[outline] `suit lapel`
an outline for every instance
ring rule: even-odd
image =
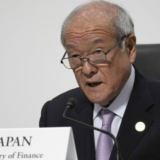
[[[149,108],[153,106],[154,102],[150,94],[148,83],[145,77],[140,73],[136,70],[136,73],[135,82],[131,96],[124,115],[117,137],[119,144],[119,145],[123,160],[127,160],[130,155],[134,149],[138,144],[149,129],[154,119],[147,113],[147,110],[149,110]],[[137,122],[143,122],[145,125],[145,130],[141,132],[138,132],[135,128],[135,124],[136,126]],[[116,150],[115,145],[112,151],[111,158],[109,159],[114,160],[115,158],[115,152]]]
[[[93,130],[86,128],[85,127],[75,123],[73,127],[74,131],[74,136],[75,138],[78,155],[78,158],[81,160],[94,160],[95,158],[95,152],[94,141],[94,137]],[[77,106],[73,111],[70,116],[75,119],[82,122],[92,125],[93,125],[93,105],[83,94],[78,100],[79,102]]]

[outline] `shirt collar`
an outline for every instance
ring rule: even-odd
[[[126,109],[130,96],[132,91],[135,79],[135,70],[133,66],[131,68],[131,73],[129,78],[125,84],[121,91],[114,101],[111,103],[107,109],[108,109],[110,110],[120,117],[123,118],[124,113]],[[94,104],[94,108],[93,119],[94,119],[98,116],[99,112],[102,108],[106,109],[106,108],[103,107],[98,104]]]

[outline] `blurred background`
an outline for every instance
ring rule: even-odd
[[[0,0],[0,128],[29,128],[38,127],[41,109],[44,103],[63,92],[78,86],[71,70],[67,70],[60,62],[61,57],[65,51],[60,42],[60,32],[63,21],[73,8],[82,3],[89,2],[89,0],[14,0]],[[160,25],[160,0],[110,0],[110,2],[114,2],[125,8],[131,15],[135,24],[135,31],[137,38],[137,44],[156,43],[160,43],[160,35],[159,31]]]

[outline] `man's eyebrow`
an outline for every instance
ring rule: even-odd
[[[103,43],[105,41],[101,39],[95,39],[92,43],[92,44]]]
[[[74,49],[76,47],[74,45],[68,44],[66,46],[67,49]]]

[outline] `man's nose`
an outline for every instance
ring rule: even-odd
[[[97,73],[98,71],[98,70],[97,66],[95,66],[89,63],[88,60],[83,60],[82,65],[82,71],[87,77],[91,77],[92,75]]]

